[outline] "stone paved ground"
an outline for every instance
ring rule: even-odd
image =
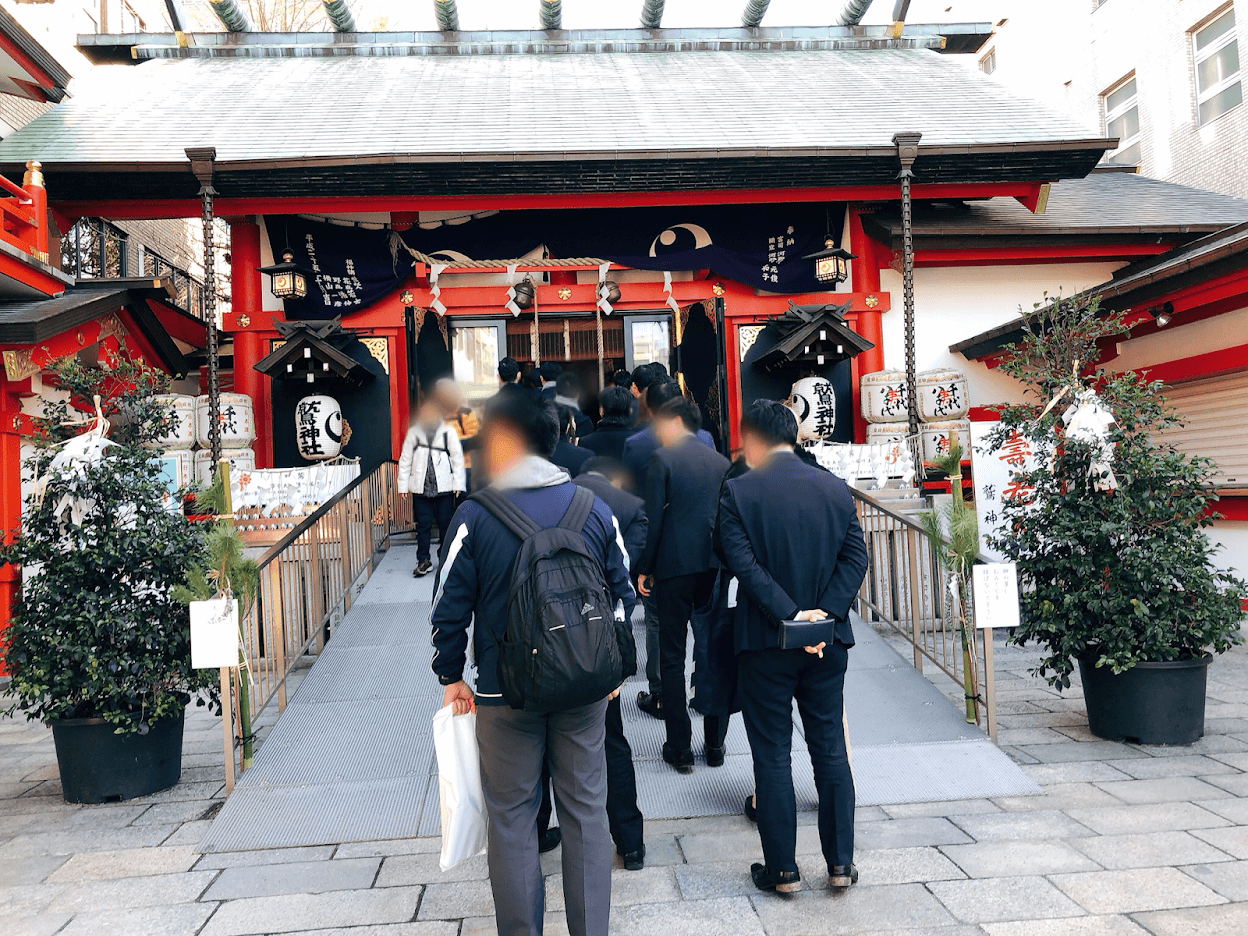
[[[1229,936],[1248,933],[1248,650],[1239,648],[1212,664],[1206,738],[1189,748],[1157,749],[1110,743],[1090,737],[1078,688],[1060,697],[1026,672],[1035,654],[998,647],[1001,744],[1045,790],[1042,796],[892,806],[859,810],[858,853],[862,882],[842,896],[821,889],[813,816],[804,813],[798,842],[809,889],[791,898],[757,894],[748,880],[748,863],[760,857],[757,836],[744,819],[724,818],[655,822],[648,825],[649,864],[641,873],[615,872],[613,932],[625,936],[884,934],[906,936]],[[0,932],[7,936],[231,936],[293,932],[323,936],[475,936],[494,933],[484,865],[476,861],[444,875],[438,871],[435,838],[201,856],[194,851],[222,797],[219,723],[199,711],[188,719],[182,784],[153,797],[115,805],[76,808],[61,801],[50,731],[23,721],[0,720]],[[548,934],[564,933],[557,853],[547,856]]]

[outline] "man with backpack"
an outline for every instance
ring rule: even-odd
[[[563,835],[562,872],[568,927],[573,936],[604,936],[608,933],[612,846],[606,811],[605,717],[609,700],[637,666],[628,615],[635,600],[622,541],[609,508],[590,491],[572,484],[566,472],[547,461],[560,432],[551,409],[514,394],[497,398],[486,412],[480,456],[493,483],[459,507],[444,543],[432,617],[434,652],[432,667],[444,688],[444,701],[457,715],[476,710],[483,790],[490,821],[489,866],[499,936],[535,936],[543,931],[544,890],[536,828],[543,763],[549,763]],[[463,681],[470,627],[477,671],[475,692]]]
[[[414,577],[423,577],[432,570],[430,547],[432,528],[436,521],[440,538],[445,539],[459,494],[466,490],[465,458],[458,434],[446,420],[447,413],[441,400],[431,396],[422,404],[417,418],[406,435],[398,464],[396,485],[399,493],[411,495],[417,536],[417,564],[413,572]]]

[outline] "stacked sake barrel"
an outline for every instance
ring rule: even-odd
[[[924,462],[948,454],[950,435],[956,430],[964,451],[969,451],[970,423],[965,417],[969,411],[969,396],[967,380],[963,373],[951,369],[932,369],[919,372],[916,376],[917,409],[921,421],[920,436]],[[867,439],[868,444],[890,444],[903,442],[909,434],[908,418],[909,396],[905,372],[901,370],[885,370],[862,376],[861,385],[861,413],[868,422]]]
[[[159,453],[173,488],[184,488],[194,480],[204,485],[210,484],[214,467],[210,449],[208,403],[207,395],[162,394],[155,399],[172,412],[172,423],[167,433],[148,446]],[[219,420],[222,456],[229,460],[232,472],[252,471],[255,467],[255,455],[251,447],[256,437],[254,412],[250,398],[244,394],[222,393]]]

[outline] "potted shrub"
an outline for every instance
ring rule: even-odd
[[[1036,671],[1058,688],[1069,687],[1074,665],[1080,668],[1091,731],[1099,736],[1148,744],[1191,744],[1203,734],[1207,667],[1213,656],[1239,642],[1245,584],[1212,563],[1212,545],[1202,531],[1217,517],[1210,509],[1218,498],[1209,485],[1213,464],[1207,459],[1184,456],[1157,434],[1181,420],[1164,402],[1161,382],[1130,372],[1113,373],[1094,368],[1101,351],[1130,330],[1121,314],[1101,312],[1097,298],[1078,296],[1051,301],[1032,320],[1022,341],[1008,349],[1001,369],[1024,384],[1032,401],[1001,408],[1001,426],[988,440],[995,449],[1024,441],[1035,456],[1016,479],[1026,495],[1003,503],[1004,528],[991,544],[1019,566],[1022,624],[1012,637],[1017,644],[1036,640],[1047,650]]]
[[[168,430],[172,416],[153,397],[166,388],[165,376],[142,365],[122,361],[109,370],[96,370],[70,360],[57,368],[62,399],[49,403],[37,424],[40,446],[25,468],[37,480],[20,528],[0,550],[0,560],[22,567],[23,583],[13,605],[3,651],[17,708],[52,725],[64,796],[71,802],[107,802],[144,795],[175,784],[180,776],[183,717],[189,699],[216,704],[215,673],[190,669],[189,609],[172,594],[185,579],[191,559],[202,550],[203,533],[185,518],[166,489],[158,464],[143,444],[152,444]]]

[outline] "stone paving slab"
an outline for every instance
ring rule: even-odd
[[[779,928],[763,928],[758,917],[752,912],[750,902],[745,898],[727,898],[715,900],[703,900],[666,904],[644,904],[623,908],[619,913],[613,913],[611,929],[612,936],[653,936],[664,933],[678,933],[682,936],[722,936],[728,932],[736,936],[778,936],[786,931]]]
[[[299,936],[460,936],[459,924],[449,922],[431,921],[329,929],[323,929],[300,932]],[[557,936],[548,930],[548,936]],[[493,921],[489,923],[493,929]]]
[[[258,865],[230,868],[221,871],[204,894],[204,900],[230,900],[286,894],[318,894],[335,891],[363,890],[372,886],[381,863],[381,858],[358,858],[332,862],[324,861],[290,862],[271,865]]]
[[[978,842],[997,840],[1015,840],[1080,837],[1095,835],[1092,830],[1065,813],[1057,810],[1038,810],[1034,812],[1018,813],[966,814],[956,813],[949,816],[949,820]]]
[[[970,923],[1071,917],[1084,915],[1084,910],[1046,879],[1036,875],[975,880],[936,882],[928,885],[928,889],[956,918]]]
[[[791,896],[756,894],[749,898],[768,936],[803,936],[814,933],[836,936],[840,934],[860,934],[877,928],[887,918],[897,929],[944,926],[957,922],[921,884],[853,887],[841,895],[827,891],[807,890]]]
[[[681,893],[677,886],[674,870],[670,867],[646,867],[639,872],[630,872],[619,869],[612,872],[611,906],[614,915],[615,908],[647,903],[666,903],[680,901]],[[545,885],[545,904],[547,912],[560,912],[565,910],[562,874],[553,874],[546,877]]]
[[[1228,900],[1240,902],[1248,902],[1248,861],[1231,861],[1215,863],[1185,866],[1181,868],[1184,873],[1196,879]]]
[[[1017,877],[1028,875],[1045,875],[1062,872],[1099,870],[1101,866],[1065,843],[1053,840],[1016,841],[989,841],[972,844],[943,846],[941,851],[971,878]]]
[[[71,883],[79,881],[98,880],[168,874],[190,870],[199,856],[190,847],[155,847],[114,851],[94,852],[72,856],[52,874],[47,877],[48,881],[55,883]]]
[[[85,882],[67,885],[47,908],[50,913],[74,913],[86,910],[113,910],[193,902],[202,895],[217,872],[203,871]]]
[[[212,904],[192,903],[124,910],[113,910],[79,914],[56,936],[196,936],[216,906]]]
[[[1104,781],[1096,784],[1100,789],[1126,804],[1145,804],[1169,802],[1186,802],[1230,797],[1232,794],[1204,780],[1193,777],[1170,777],[1172,778],[1122,781]]]
[[[9,917],[4,920],[4,930],[5,936],[52,936],[59,931],[72,919],[72,915],[66,914],[44,914],[39,916],[21,917]]]
[[[375,887],[405,886],[463,881],[488,880],[488,865],[486,856],[481,856],[464,861],[444,873],[439,866],[439,854],[434,853],[386,857],[376,880]],[[330,863],[335,867],[344,860],[340,859]],[[366,859],[344,859],[348,861]]]
[[[1147,931],[1127,917],[1118,915],[1110,915],[1052,920],[1031,920],[1024,922],[986,923],[981,927],[988,936],[1148,936]]]
[[[1136,919],[1155,936],[1240,936],[1248,931],[1248,904],[1235,905],[1139,914]]]
[[[200,936],[248,936],[252,934],[282,933],[321,928],[348,927],[369,924],[408,922],[412,920],[421,898],[421,888],[389,888],[315,894],[284,895],[241,899],[222,904],[202,932]]]
[[[1084,839],[1071,840],[1071,845],[1107,870],[1117,870],[1137,868],[1156,868],[1179,864],[1213,863],[1232,860],[1231,856],[1184,831],[1161,831],[1123,835],[1107,835]]]
[[[1134,913],[1154,910],[1201,906],[1225,903],[1225,899],[1204,885],[1174,868],[1152,868],[1144,869],[1052,875],[1053,883],[1089,912],[1101,914]]]
[[[286,863],[307,862],[331,858],[335,853],[335,845],[326,845],[225,853],[195,854],[198,860],[195,864],[195,870],[236,868],[258,865],[273,865]]]
[[[1196,830],[1192,834],[1219,849],[1230,854],[1239,859],[1248,859],[1248,826],[1237,826],[1224,828]]]
[[[1099,834],[1134,833],[1154,831],[1185,830],[1225,826],[1230,823],[1215,811],[1216,804],[1207,808],[1191,803],[1166,803],[1132,806],[1105,807],[1096,809],[1071,809],[1066,812],[1070,817]]]

